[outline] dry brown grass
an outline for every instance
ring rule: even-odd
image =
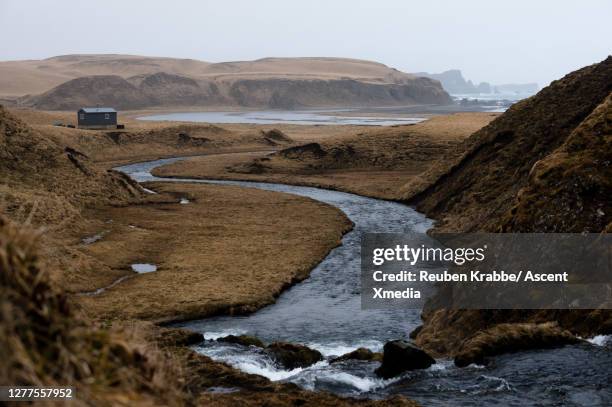
[[[305,151],[289,155],[282,152],[271,155],[264,152],[217,156],[198,157],[156,169],[154,173],[161,176],[253,180],[313,186],[341,190],[384,199],[402,199],[405,195],[405,184],[418,181],[424,172],[433,167],[444,166],[444,162],[461,153],[460,143],[474,131],[485,125],[498,115],[486,113],[464,113],[431,118],[429,121],[412,126],[369,128],[348,125],[337,131],[331,126],[306,126],[302,129],[278,127],[299,144],[317,143],[323,154],[315,155]]]
[[[505,353],[553,347],[576,343],[581,341],[568,331],[560,328],[556,323],[550,323],[532,324],[527,323],[519,324],[499,324],[486,330],[477,333],[462,343],[455,357],[455,364],[459,367],[465,367],[472,363],[485,364],[488,357]]]
[[[0,62],[0,96],[19,96],[44,92],[68,80],[83,76],[94,75],[118,75],[126,78],[131,76],[161,72],[182,75],[200,79],[220,79],[231,80],[251,78],[271,78],[337,79],[348,77],[374,82],[388,82],[393,80],[410,79],[411,75],[395,71],[385,65],[369,61],[338,58],[267,58],[254,61],[244,61],[212,64],[199,60],[123,55],[75,55],[61,56],[43,60],[7,61]]]
[[[84,247],[81,251],[125,275],[134,274],[129,269],[131,263],[153,263],[160,267],[157,272],[134,276],[100,295],[82,298],[82,302],[90,312],[101,317],[135,318],[155,320],[172,320],[202,317],[218,313],[252,311],[270,303],[285,287],[308,276],[310,271],[340,240],[343,232],[350,228],[350,221],[337,209],[316,201],[291,195],[253,189],[226,186],[158,183],[147,186],[161,193],[145,204],[106,209],[94,215],[106,219],[112,219],[112,223],[102,225],[108,232],[100,241]],[[184,205],[178,203],[181,197],[187,197],[191,203]],[[90,276],[88,280],[100,282],[101,277]]]
[[[612,226],[612,168],[609,161],[612,157],[612,92],[570,135],[560,147],[534,165],[530,171],[527,185],[518,192],[514,206],[503,215],[500,227],[501,231],[524,232],[600,232]]]
[[[181,404],[182,398],[173,365],[156,350],[138,339],[135,332],[101,329],[75,312],[67,296],[55,287],[46,269],[42,267],[36,251],[37,237],[33,231],[16,226],[4,218],[0,218],[0,355],[3,362],[0,366],[0,381],[4,384],[42,386],[62,385],[76,387],[76,396],[79,405],[97,402],[104,404],[128,405],[139,402],[174,405]]]
[[[256,129],[245,132],[238,132],[227,130],[218,126],[202,123],[198,124],[194,123],[170,122],[158,123],[134,120],[120,115],[119,122],[126,124],[126,130],[85,130],[52,125],[56,120],[66,124],[75,122],[75,112],[44,112],[27,109],[10,109],[11,115],[28,124],[30,129],[42,135],[50,142],[62,148],[69,147],[85,156],[90,163],[95,163],[101,168],[107,168],[127,162],[134,162],[179,155],[193,155],[215,153],[226,151],[257,151],[273,149],[263,133]]]

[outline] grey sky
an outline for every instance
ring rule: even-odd
[[[375,60],[407,72],[423,71],[438,72],[452,68],[461,68],[468,79],[498,83],[537,82],[543,85],[577,68],[603,59],[612,52],[612,0],[515,0],[415,1],[387,0],[365,1],[351,0],[303,1],[277,0],[161,1],[157,0],[139,1],[116,0],[88,1],[0,0],[0,60],[35,59],[70,53],[118,53],[193,58],[212,62],[255,59],[270,56],[336,56]]]

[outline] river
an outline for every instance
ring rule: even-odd
[[[197,351],[249,373],[259,374],[274,380],[291,381],[307,389],[324,390],[352,397],[382,398],[396,394],[402,394],[428,406],[612,406],[612,340],[608,337],[598,337],[588,342],[555,349],[523,352],[496,357],[492,365],[486,367],[473,365],[462,369],[456,368],[450,360],[441,359],[429,369],[411,372],[390,380],[379,379],[373,372],[379,363],[355,361],[330,364],[327,360],[303,369],[283,370],[258,349],[216,342],[212,339],[232,334],[251,334],[266,342],[285,341],[304,344],[320,351],[327,357],[340,355],[362,346],[379,352],[385,342],[392,339],[407,338],[409,332],[420,324],[420,310],[360,310],[360,237],[365,232],[414,234],[415,238],[427,240],[426,232],[432,225],[432,220],[402,204],[317,188],[253,182],[155,178],[150,172],[153,168],[183,159],[170,158],[116,168],[140,182],[159,181],[210,183],[256,188],[304,196],[330,204],[342,210],[354,223],[354,229],[343,237],[342,245],[334,249],[312,272],[310,277],[282,293],[275,303],[248,316],[218,317],[182,323],[178,326],[203,333],[207,341],[196,347]]]

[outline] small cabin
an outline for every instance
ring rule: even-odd
[[[92,129],[117,129],[117,113],[115,109],[107,107],[98,107],[94,108],[82,108],[77,111],[77,122],[79,128]]]

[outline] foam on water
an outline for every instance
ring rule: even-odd
[[[336,369],[313,369],[310,375],[306,374],[301,375],[297,380],[292,380],[303,387],[313,390],[317,384],[324,384],[330,387],[349,387],[353,389],[355,394],[370,392],[384,387],[401,379],[397,378],[386,380],[374,377],[364,377],[360,376]]]
[[[328,357],[341,356],[351,352],[359,348],[366,348],[374,352],[381,352],[384,344],[382,341],[374,340],[364,340],[366,341],[361,341],[350,344],[342,342],[333,342],[329,343],[311,342],[304,344],[307,346],[320,352],[323,356]]]
[[[208,332],[204,332],[203,335],[205,340],[215,340],[231,335],[236,335],[234,336],[242,335],[246,333],[246,331],[241,329],[231,329],[233,330],[214,331]]]
[[[430,366],[427,370],[431,372],[437,372],[444,371],[454,366],[454,362],[452,360],[444,359],[442,360],[437,360],[434,364]]]
[[[285,370],[280,367],[272,360],[270,356],[259,349],[251,349],[238,345],[227,344],[219,343],[218,346],[203,346],[196,348],[199,352],[208,356],[215,360],[223,362],[244,372],[263,376],[273,381],[278,381],[285,380],[297,375],[306,369],[317,369],[328,365],[328,361],[322,361],[306,368],[298,368],[290,370]]]
[[[612,335],[598,335],[591,338],[586,339],[588,342],[594,345],[599,346],[605,346],[612,341]]]

